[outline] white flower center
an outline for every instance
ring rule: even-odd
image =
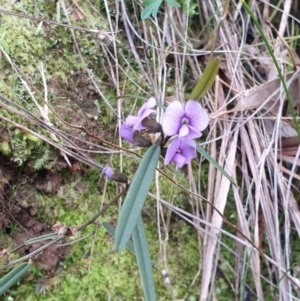
[[[181,122],[183,123],[181,124],[187,124],[188,126],[189,122],[189,119],[185,117],[183,117]]]

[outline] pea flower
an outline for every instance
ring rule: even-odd
[[[133,134],[134,132],[132,128],[128,125],[125,123],[126,124],[122,124],[119,131],[121,137],[126,140],[130,143],[134,145],[136,145],[136,143],[133,138]]]
[[[184,165],[189,163],[192,159],[196,157],[196,145],[194,141],[192,139],[188,138],[180,138],[176,137],[168,147],[167,150],[165,157],[164,164],[166,165],[173,161],[178,168],[180,168]]]
[[[137,131],[134,131],[133,128],[132,128],[126,124],[122,124],[124,125],[121,125],[120,130],[119,132],[121,137],[126,140],[130,143],[137,146],[146,147],[150,147],[152,144],[151,140],[144,137]]]
[[[170,136],[178,135],[179,138],[183,138],[183,137],[192,139],[194,138],[198,138],[202,136],[202,132],[207,126],[209,122],[209,118],[207,113],[198,102],[192,100],[188,100],[184,108],[180,101],[175,101],[168,105],[163,118],[163,122],[162,127],[165,135]]]
[[[152,141],[149,137],[145,137],[144,133],[154,133],[161,132],[162,128],[160,124],[152,117],[156,115],[156,111],[152,109],[156,106],[156,101],[154,97],[150,97],[147,102],[142,105],[138,112],[138,116],[133,116],[131,115],[127,117],[125,123],[120,128],[120,134],[122,138],[123,138],[132,144],[137,146],[148,147],[152,146]]]
[[[103,172],[106,176],[108,179],[113,180],[117,182],[123,183],[127,184],[128,183],[128,179],[126,175],[122,173],[121,173],[115,169],[108,166],[104,168],[103,167]]]
[[[108,179],[112,179],[113,173],[114,173],[114,169],[110,167],[106,166],[108,167],[103,168],[103,171],[106,176]]]
[[[143,104],[141,108],[139,109],[138,114],[137,116],[133,116],[131,115],[126,118],[125,124],[133,128],[133,130],[140,131],[145,129],[145,126],[142,125],[143,120],[151,115],[156,115],[156,111],[152,109],[156,106],[156,101],[154,97],[150,97],[147,102]]]

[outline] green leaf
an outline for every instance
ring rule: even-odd
[[[181,7],[181,4],[174,0],[166,0],[166,1],[170,6],[175,7]]]
[[[143,286],[144,293],[147,301],[155,301],[156,299],[155,288],[152,271],[152,265],[149,250],[142,218],[143,217],[139,216],[137,223],[133,232],[133,238],[136,255],[137,262]]]
[[[15,275],[20,271],[28,264],[25,263],[23,263],[21,264],[12,270],[7,274],[0,279],[0,287],[2,287],[9,279]]]
[[[32,244],[46,240],[54,239],[58,237],[58,234],[56,233],[51,233],[41,236],[28,240],[24,242],[24,245],[28,245]]]
[[[141,15],[141,19],[143,20],[149,18],[151,14],[154,18],[157,16],[157,15],[159,8],[162,3],[163,0],[144,0],[143,3],[143,4],[145,8],[142,12]],[[166,0],[166,1],[170,6],[175,7],[181,7],[181,5],[175,0]]]
[[[146,7],[150,5],[154,4],[158,1],[156,0],[144,0],[143,3],[144,6]]]
[[[141,15],[141,19],[143,20],[149,18],[151,14],[154,17],[156,17],[160,6],[162,2],[162,0],[157,0],[155,1],[144,1],[144,4],[145,8],[142,12]]]
[[[204,157],[212,164],[225,176],[236,186],[237,185],[233,179],[228,174],[218,163],[218,162],[213,159],[197,142],[196,144],[196,148],[198,152],[199,153]]]
[[[6,291],[7,290],[13,285],[28,271],[29,267],[30,266],[26,263],[22,263],[3,277],[0,280],[0,295],[4,294]]]
[[[200,100],[211,87],[212,86],[216,76],[218,73],[220,64],[220,60],[217,58],[213,58],[208,64],[204,71],[202,76],[197,83],[189,97],[189,99],[194,100]]]
[[[152,13],[152,8],[150,7],[148,7],[144,9],[141,13],[141,19],[144,20],[148,18],[149,18]]]
[[[110,224],[106,222],[102,222],[102,226],[105,228],[108,233],[114,237],[115,237],[115,227],[114,227]],[[135,256],[135,252],[133,243],[130,241],[128,241],[126,245],[126,246]]]
[[[130,237],[138,219],[140,215],[143,205],[145,201],[156,169],[160,154],[160,147],[156,145],[152,145],[147,151],[142,159],[130,186],[129,190],[121,210],[116,230],[115,239],[115,247],[118,253],[124,248]]]

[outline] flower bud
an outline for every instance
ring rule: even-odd
[[[104,173],[108,179],[121,183],[125,183],[126,184],[128,183],[128,179],[126,175],[122,173],[121,173],[115,169],[114,169],[110,167],[105,167],[103,170]]]
[[[162,132],[162,128],[161,124],[157,122],[157,121],[153,119],[150,116],[144,119],[143,118],[142,125],[147,129],[145,130],[149,133],[157,133]]]

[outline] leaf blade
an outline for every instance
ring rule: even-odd
[[[233,179],[218,163],[218,162],[209,155],[197,142],[196,144],[196,148],[197,152],[201,154],[204,157],[212,164],[225,176],[236,186],[238,186],[237,185]]]
[[[175,7],[179,7],[177,8],[181,7],[181,4],[174,0],[165,0],[170,6]]]
[[[215,57],[208,64],[204,71],[202,76],[199,80],[191,93],[189,97],[189,99],[194,100],[200,100],[211,87],[213,84],[215,80],[215,78],[218,73],[220,64],[220,60],[219,59]]]
[[[137,223],[133,232],[133,236],[134,246],[138,267],[139,267],[140,275],[142,281],[144,293],[147,301],[155,301],[156,299],[155,288],[153,276],[152,271],[152,265],[147,241],[143,222],[141,216],[139,216]]]
[[[151,14],[154,18],[156,17],[160,6],[163,0],[156,0],[154,1],[144,1],[144,4],[145,8],[141,13],[141,19],[144,20],[150,17]]]
[[[115,236],[115,247],[118,253],[123,249],[130,238],[133,230],[136,224],[141,212],[142,208],[147,196],[156,168],[159,159],[160,153],[160,147],[156,145],[152,145],[147,151],[141,161],[137,171],[133,179],[121,210],[119,218]]]
[[[26,263],[22,263],[3,277],[0,280],[0,296],[3,294],[13,285],[28,271],[29,267],[30,266]]]
[[[51,233],[44,235],[28,240],[24,242],[24,245],[28,245],[32,244],[46,240],[54,239],[58,237],[58,234],[56,233]]]
[[[110,224],[106,222],[102,222],[102,225],[105,229],[111,236],[115,237],[115,227],[114,227]],[[135,256],[135,252],[133,243],[130,241],[128,241],[126,245],[126,246]]]

